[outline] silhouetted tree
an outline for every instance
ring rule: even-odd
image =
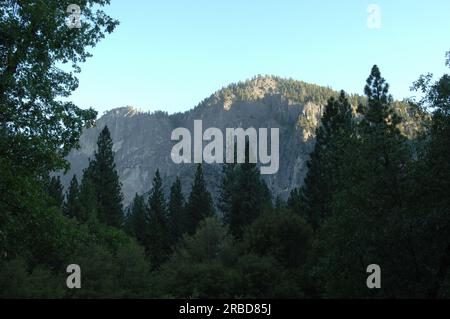
[[[147,254],[150,256],[153,268],[157,268],[168,258],[170,251],[170,234],[168,224],[167,208],[162,187],[162,181],[159,170],[157,170],[154,177],[151,191],[148,202],[148,224],[149,224],[146,242]]]
[[[76,175],[73,175],[68,189],[66,193],[66,201],[64,207],[64,209],[65,215],[71,218],[76,218],[82,208],[80,207],[82,206],[80,198],[80,191],[78,181]]]
[[[198,163],[197,167],[192,188],[186,207],[186,212],[187,230],[189,234],[194,234],[199,222],[207,217],[210,217],[214,215],[213,203],[211,195],[207,190],[203,174],[202,166]]]
[[[98,221],[98,208],[96,192],[95,185],[93,184],[91,175],[92,167],[90,164],[86,169],[84,169],[81,181],[79,195],[79,201],[81,205],[79,211],[74,211],[76,217],[78,221],[83,222],[94,221]]]
[[[121,185],[114,161],[113,144],[108,127],[105,126],[99,135],[97,143],[98,148],[94,155],[94,159],[90,163],[90,176],[96,196],[97,206],[97,212],[99,221],[115,227],[121,227],[123,224],[123,209],[122,204],[123,196],[121,190]]]
[[[326,105],[320,126],[316,129],[316,141],[314,149],[307,163],[308,171],[303,185],[299,194],[293,193],[290,200],[290,206],[295,209],[299,209],[314,229],[317,229],[324,219],[330,215],[332,198],[336,185],[337,172],[339,165],[342,165],[342,154],[341,150],[348,142],[352,133],[352,110],[348,100],[344,91],[341,91],[339,98],[331,97]]]
[[[169,213],[170,225],[173,242],[177,242],[187,230],[185,210],[185,202],[184,197],[182,193],[182,186],[179,177],[177,177],[176,180],[171,187],[170,194],[168,209]]]
[[[145,202],[144,197],[137,194],[136,193],[130,208],[126,220],[126,228],[127,232],[137,239],[140,244],[145,245],[146,243],[146,237],[148,233],[148,224],[147,211]]]
[[[56,207],[61,208],[62,208],[64,200],[63,189],[60,178],[59,176],[53,176],[48,179],[46,187],[47,194],[50,196],[51,200]]]
[[[261,179],[259,170],[255,163],[250,163],[249,156],[250,147],[247,142],[246,151],[245,162],[241,164],[229,165],[224,168],[219,198],[219,206],[223,215],[224,222],[229,225],[230,230],[234,236],[241,237],[243,229],[250,224],[262,213],[265,208],[267,209],[271,207],[271,197],[266,185]]]
[[[406,227],[410,212],[406,206],[409,189],[408,172],[412,158],[409,147],[397,127],[398,118],[394,113],[391,97],[388,92],[388,85],[382,77],[377,67],[374,66],[366,84],[367,106],[358,109],[363,110],[363,120],[354,128],[354,133],[340,149],[343,158],[339,163],[335,181],[332,185],[331,215],[320,229],[316,248],[320,252],[313,271],[315,282],[321,282],[327,287],[325,292],[337,297],[347,296],[380,297],[402,296],[405,291],[401,288],[416,277],[420,277],[414,266],[408,269],[406,265],[414,265],[415,248],[411,247],[412,230]],[[375,262],[383,267],[383,290],[369,291],[359,283],[365,280],[365,275],[360,270]],[[415,295],[411,286],[411,295]]]

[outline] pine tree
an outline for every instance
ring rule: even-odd
[[[206,187],[203,174],[202,166],[198,163],[191,192],[186,207],[186,218],[187,230],[190,235],[194,234],[200,221],[206,218],[214,215],[214,212],[212,198]]]
[[[314,149],[307,164],[308,170],[303,186],[299,192],[293,192],[290,201],[290,207],[305,215],[306,220],[311,224],[314,229],[317,229],[322,222],[331,212],[331,201],[336,182],[337,167],[342,164],[342,155],[340,151],[343,145],[347,144],[352,132],[352,114],[351,107],[344,91],[341,91],[338,99],[331,97],[327,104],[321,121],[321,125],[316,129],[316,141]]]
[[[219,207],[222,211],[224,222],[229,225],[230,230],[233,235],[238,238],[242,236],[243,229],[254,221],[264,210],[271,207],[271,195],[266,185],[261,179],[259,170],[255,163],[250,163],[249,156],[249,145],[247,142],[246,151],[245,162],[241,164],[229,165],[224,168],[224,174],[222,180],[219,198]]]
[[[368,78],[364,90],[368,100],[367,106],[361,108],[365,119],[370,125],[381,124],[386,124],[389,119],[395,121],[394,126],[399,123],[399,118],[393,115],[395,114],[392,107],[393,98],[389,93],[389,85],[381,75],[380,71],[377,65],[374,65]]]
[[[115,166],[113,150],[112,151],[113,144],[108,127],[106,125],[99,135],[97,143],[98,148],[90,164],[91,168],[90,176],[96,195],[98,217],[99,221],[105,223],[110,226],[121,227],[123,223],[123,209],[122,204],[123,196],[121,190],[121,185]]]
[[[259,170],[256,165],[246,160],[246,162],[238,166],[237,175],[237,185],[235,202],[233,214],[230,219],[230,230],[235,236],[240,237],[244,227],[252,223],[262,212],[262,202],[263,204],[262,194],[263,190]]]
[[[236,173],[237,167],[235,163],[225,163],[222,168],[222,178],[219,191],[218,202],[218,207],[222,214],[225,223],[230,225],[231,217],[233,213],[235,199],[235,193],[237,180],[236,177]]]
[[[49,177],[48,181],[46,183],[46,191],[50,198],[51,202],[51,204],[57,207],[62,207],[64,202],[63,187],[59,176],[52,176],[51,178]]]
[[[137,239],[140,244],[145,245],[146,236],[148,232],[148,227],[147,212],[144,197],[137,194],[136,193],[130,208],[126,220],[126,228],[127,232]]]
[[[416,250],[428,252],[426,269],[432,269],[431,274],[422,277],[431,284],[427,290],[426,298],[444,298],[448,296],[448,280],[450,273],[450,213],[450,156],[450,74],[445,74],[436,81],[432,83],[433,75],[429,74],[419,78],[414,84],[413,89],[422,93],[422,98],[418,103],[423,110],[432,110],[432,121],[424,136],[420,138],[421,143],[418,154],[419,161],[415,162],[414,172],[415,182],[408,201],[409,209],[412,214],[420,216],[417,220],[414,229],[419,230],[417,243],[423,243],[422,247]],[[446,65],[450,68],[450,51],[447,55]],[[432,258],[428,255],[431,251],[428,247],[433,247]]]
[[[66,193],[66,200],[64,209],[65,215],[71,218],[76,218],[78,215],[81,209],[80,192],[78,181],[76,175],[73,175],[73,177],[71,181],[68,189]]]
[[[96,193],[96,189],[92,181],[92,167],[91,160],[89,166],[83,170],[83,173],[79,190],[79,198],[80,208],[77,212],[76,210],[73,211],[74,215],[78,221],[83,223],[88,222],[98,221],[98,206]]]
[[[304,208],[302,205],[302,192],[301,188],[294,188],[290,193],[287,202],[287,206],[290,211],[298,214],[303,213],[304,215]]]
[[[365,175],[373,177],[368,182],[381,190],[374,200],[388,208],[396,207],[399,205],[402,191],[400,186],[401,180],[404,176],[404,170],[405,164],[411,157],[410,151],[406,143],[406,139],[400,132],[397,125],[401,122],[401,118],[395,113],[392,103],[393,99],[388,90],[389,85],[382,76],[376,64],[372,70],[365,87],[365,91],[367,98],[367,105],[363,114],[364,118],[357,128],[360,146],[358,151],[348,157],[367,163],[373,161],[371,167],[364,166]]]
[[[166,225],[167,223],[167,217],[166,204],[163,190],[162,181],[159,170],[156,170],[155,175],[153,180],[152,189],[150,194],[148,204],[149,202],[149,211],[150,215],[154,216],[159,223]]]
[[[162,181],[159,170],[157,170],[154,177],[151,191],[148,202],[148,224],[149,224],[146,242],[146,248],[152,262],[152,266],[156,269],[168,258],[170,251],[170,235],[168,225],[168,220],[166,204],[162,186]]]
[[[388,85],[379,72],[378,68],[374,66],[366,84],[367,105],[358,109],[363,110],[364,119],[354,128],[354,134],[338,148],[342,157],[337,168],[332,186],[331,209],[332,213],[319,230],[318,252],[320,256],[313,272],[324,277],[318,280],[328,283],[328,293],[337,297],[344,296],[401,296],[402,291],[397,290],[421,275],[415,268],[415,256],[418,252],[411,248],[412,228],[407,220],[411,214],[407,207],[407,195],[409,187],[406,168],[410,166],[411,156],[408,144],[396,126],[399,119],[394,113],[391,97],[388,92]],[[357,274],[362,265],[370,265],[375,259],[383,268],[384,291],[370,292],[359,284],[365,277]],[[410,273],[416,274],[408,279]]]
[[[182,192],[181,180],[177,176],[176,180],[171,187],[170,193],[169,206],[168,208],[169,212],[169,220],[173,242],[177,242],[183,235],[187,230],[185,211],[185,201]]]

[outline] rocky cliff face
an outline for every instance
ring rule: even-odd
[[[123,186],[124,204],[128,204],[136,193],[140,194],[147,193],[151,188],[153,174],[159,168],[167,191],[177,175],[181,178],[185,194],[189,194],[194,172],[194,164],[174,164],[170,156],[172,147],[177,141],[171,141],[171,131],[178,127],[184,127],[193,132],[194,120],[202,119],[204,128],[215,127],[225,131],[225,128],[279,128],[280,136],[280,166],[277,174],[263,176],[274,196],[287,197],[292,189],[302,184],[306,171],[306,162],[314,144],[314,134],[327,99],[337,93],[330,89],[308,84],[302,82],[271,77],[257,77],[245,82],[231,85],[217,92],[190,111],[169,115],[163,112],[149,113],[140,112],[131,107],[127,107],[111,110],[98,119],[96,127],[86,130],[83,134],[80,141],[81,148],[72,152],[68,157],[72,169],[62,178],[63,184],[67,186],[74,173],[81,179],[82,170],[88,165],[88,159],[93,156],[99,132],[106,124],[110,130],[114,145],[116,166]],[[221,166],[216,164],[204,164],[204,173],[209,189],[216,199],[221,177]]]

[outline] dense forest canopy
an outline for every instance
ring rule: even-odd
[[[73,178],[66,192],[53,172],[66,166],[64,156],[77,145],[82,129],[93,124],[94,110],[82,110],[69,102],[61,102],[79,85],[74,73],[62,71],[57,63],[72,63],[75,74],[89,55],[88,50],[119,24],[99,9],[110,2],[105,0],[83,0],[85,18],[80,29],[68,29],[65,24],[67,1],[0,1],[0,298],[223,298],[450,298],[450,106],[450,74],[437,79],[425,74],[412,85],[422,99],[410,102],[430,118],[415,136],[408,138],[400,130],[403,119],[378,66],[373,66],[364,88],[365,98],[359,98],[343,92],[334,95],[330,89],[283,80],[278,88],[284,94],[305,103],[311,97],[325,106],[321,122],[316,129],[316,142],[308,163],[309,170],[302,187],[293,191],[287,202],[273,198],[255,166],[249,162],[223,165],[219,204],[215,207],[204,180],[203,166],[199,163],[188,197],[184,197],[179,177],[171,187],[168,199],[163,192],[164,179],[156,170],[148,197],[137,193],[130,208],[123,208],[121,186],[115,166],[112,140],[108,127],[103,127],[98,139],[97,150],[80,179]],[[66,267],[74,262],[81,267],[82,289],[68,289],[66,285]],[[383,282],[381,289],[368,289],[366,268],[372,264],[381,266]],[[246,85],[238,84],[222,91],[222,98],[252,99],[254,92],[245,91]],[[445,64],[450,68],[450,53]]]

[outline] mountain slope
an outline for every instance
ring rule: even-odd
[[[184,192],[188,193],[193,180],[194,164],[173,164],[170,155],[172,147],[176,142],[170,140],[172,130],[178,127],[186,127],[192,132],[194,120],[201,119],[203,123],[203,130],[210,127],[215,127],[220,129],[241,127],[245,129],[249,127],[262,128],[280,128],[280,167],[277,174],[263,176],[274,196],[286,198],[292,189],[302,184],[306,171],[306,162],[314,144],[314,134],[327,99],[338,93],[330,89],[298,81],[268,76],[264,77],[259,76],[250,80],[231,85],[216,92],[190,111],[169,115],[165,112],[143,113],[131,107],[127,107],[111,110],[98,119],[96,127],[86,130],[83,134],[80,141],[81,148],[71,152],[67,159],[71,164],[71,170],[62,178],[64,185],[68,185],[73,173],[80,177],[83,169],[88,165],[88,158],[93,156],[99,131],[106,125],[109,127],[114,144],[115,157],[117,168],[123,187],[125,205],[130,202],[135,193],[143,194],[150,190],[152,177],[156,169],[160,170],[162,176],[166,183],[164,186],[167,191],[177,175],[181,178]],[[221,166],[216,164],[204,164],[205,179],[211,192],[216,197],[221,175]],[[403,103],[398,103],[403,115],[414,120],[414,115]],[[354,95],[349,98],[355,107],[364,98]],[[410,132],[418,128],[410,126]]]

